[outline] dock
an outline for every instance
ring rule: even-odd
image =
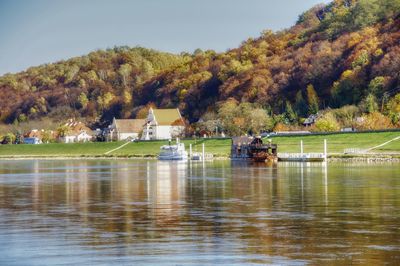
[[[303,142],[302,140],[300,143],[300,153],[278,153],[278,161],[302,162],[325,162],[327,159],[327,142],[325,138],[324,143],[324,153],[304,153]]]
[[[198,161],[210,161],[214,159],[213,154],[205,152],[205,145],[206,144],[202,143],[202,152],[193,152],[192,148],[192,144],[189,145],[189,160]]]
[[[305,162],[322,162],[326,160],[325,154],[323,153],[302,153],[304,154],[298,153],[278,153],[278,161],[286,161]]]

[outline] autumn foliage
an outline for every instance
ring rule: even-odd
[[[400,0],[336,0],[327,5],[319,5],[302,14],[296,24],[289,29],[278,32],[264,31],[259,38],[246,40],[238,48],[222,53],[198,50],[193,54],[174,55],[141,48],[119,47],[56,63],[31,68],[18,74],[7,74],[0,78],[0,121],[7,123],[19,123],[44,117],[60,120],[70,117],[83,117],[94,123],[105,123],[115,117],[143,117],[147,106],[153,104],[158,107],[179,107],[185,117],[193,124],[208,112],[218,113],[218,106],[233,100],[239,103],[251,102],[269,114],[283,114],[290,123],[297,123],[297,115],[302,117],[326,108],[339,108],[374,101],[372,113],[379,111],[390,116],[392,122],[398,123],[397,102],[392,99],[400,89]],[[233,123],[240,129],[248,126],[242,116],[232,117]],[[330,116],[323,127],[332,126],[333,120]]]

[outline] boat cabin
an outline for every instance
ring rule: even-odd
[[[277,145],[269,142],[264,144],[261,137],[251,137],[244,136],[240,137],[236,137],[232,138],[231,153],[231,159],[249,159],[254,161],[261,162],[268,160],[276,160],[277,156]]]

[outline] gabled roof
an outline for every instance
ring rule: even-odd
[[[145,119],[117,119],[113,120],[115,121],[116,128],[119,133],[139,133],[141,132],[146,121]]]
[[[184,122],[179,111],[179,109],[153,109],[152,108],[155,119],[156,120],[158,125],[180,125],[184,126]]]
[[[69,129],[68,133],[65,135],[70,136],[75,136],[79,135],[82,131],[85,131],[87,134],[92,135],[92,130],[83,123],[81,122],[76,121],[72,119],[71,119],[65,124],[63,124],[69,128]]]
[[[26,138],[41,138],[42,136],[42,132],[44,131],[40,131],[35,129],[33,130],[32,130],[28,132],[23,136]]]

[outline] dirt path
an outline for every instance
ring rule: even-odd
[[[106,152],[106,153],[103,154],[107,155],[113,152],[122,148],[130,143],[131,142],[127,142],[122,145],[116,148]]]
[[[392,139],[386,142],[371,148],[365,150],[365,152],[368,152],[375,149],[379,148],[388,144],[392,142],[400,139],[400,136],[397,137]]]

